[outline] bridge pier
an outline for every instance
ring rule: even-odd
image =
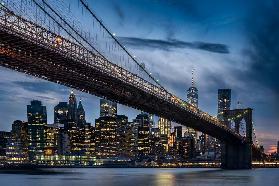
[[[239,118],[235,120],[236,128],[235,128],[237,133],[239,133],[239,124],[243,117],[244,121],[245,119],[246,127],[246,137],[244,138],[242,143],[236,143],[228,141],[222,143],[221,150],[221,168],[224,169],[251,169],[252,167],[252,143],[253,145],[252,138],[252,129],[253,125],[252,120],[252,109],[250,108],[247,109],[237,110],[228,110],[225,117],[239,115],[240,111],[244,113],[241,118]]]
[[[222,146],[221,169],[251,169],[252,167],[252,145],[250,144],[237,144],[223,143]]]

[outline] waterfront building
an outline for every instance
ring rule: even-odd
[[[99,118],[95,120],[95,133],[96,153],[96,157],[100,159],[111,159],[116,158],[118,151],[117,131],[117,125],[116,118],[111,116],[105,116],[103,117],[99,117]]]
[[[84,155],[88,157],[95,157],[95,149],[96,151],[95,147],[96,143],[95,145],[95,127],[91,126],[91,124],[90,123],[86,123],[84,127],[83,128],[84,141],[83,142]]]
[[[57,146],[58,155],[69,155],[71,154],[70,137],[68,131],[64,130],[66,129],[60,128],[58,130],[58,148]]]
[[[151,125],[149,116],[145,113],[142,113],[138,115],[137,116],[133,121],[136,126],[138,126],[137,143],[137,152],[138,160],[142,160],[148,158],[151,149],[150,140],[150,127]]]
[[[59,128],[52,124],[53,125],[47,125],[46,130],[46,137],[44,153],[45,156],[53,156],[58,154],[58,142]]]
[[[28,131],[28,152],[30,161],[33,161],[37,155],[43,155],[45,146],[46,138],[47,115],[47,114],[45,105],[44,107],[41,102],[36,100],[32,100],[30,105],[27,105]]]
[[[190,136],[186,136],[188,137],[184,137],[177,141],[177,154],[183,161],[192,159],[193,157],[194,159],[195,151],[195,145],[194,138]]]
[[[0,132],[0,164],[3,164],[6,160],[6,155],[7,143],[8,139],[12,136],[11,132],[1,131]]]
[[[127,154],[127,148],[126,150],[127,145],[127,141],[125,141],[127,136],[126,131],[127,131],[128,117],[124,115],[117,115],[116,118],[117,127],[116,132],[117,132],[116,136],[117,140],[118,148],[117,156],[120,158],[126,158]]]
[[[155,161],[159,161],[163,158],[165,154],[165,150],[163,145],[162,144],[160,134],[159,128],[152,128],[151,131],[150,143],[151,149],[150,155],[149,155],[151,159]]]
[[[11,136],[7,139],[6,158],[6,162],[9,164],[26,164],[28,161],[28,128],[27,130],[28,124],[29,123],[18,120],[15,120],[12,125]]]
[[[22,164],[27,164],[29,159],[28,158],[27,147],[25,143],[21,140],[15,137],[16,136],[11,136],[11,137],[7,139],[6,148],[6,163],[9,164],[17,165]]]
[[[85,152],[83,148],[83,144],[85,137],[83,131],[85,131],[81,128],[76,127],[78,126],[72,126],[68,131],[70,142],[70,147],[71,155],[74,156],[81,156],[85,154]]]

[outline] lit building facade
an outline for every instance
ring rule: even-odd
[[[150,139],[150,127],[151,125],[149,115],[145,113],[140,113],[142,114],[137,115],[136,119],[133,121],[136,126],[138,126],[137,143],[137,156],[139,160],[141,160],[146,158],[149,156],[151,148]]]
[[[8,164],[26,164],[28,161],[28,132],[27,128],[28,126],[27,122],[19,121],[21,120],[17,120],[13,122],[12,126],[11,137],[7,139],[6,159]]]
[[[196,86],[195,87],[194,74],[194,68],[192,71],[192,77],[191,86],[187,91],[187,102],[195,107],[199,108],[198,107],[198,90]],[[198,132],[191,128],[187,128],[188,132],[189,137],[190,136],[193,136],[195,141],[196,139],[197,141],[198,136]]]
[[[189,103],[194,106],[197,107],[198,107],[198,90],[195,85],[194,78],[194,70],[192,70],[192,79],[191,86],[187,91],[187,99],[188,103]]]
[[[53,156],[58,154],[58,141],[59,129],[53,125],[48,125],[46,128],[46,137],[44,153],[45,156]]]
[[[158,125],[158,126],[160,133],[161,137],[162,135],[166,135],[168,138],[171,132],[171,121],[170,121],[167,119],[163,118],[159,118]]]
[[[37,155],[43,155],[45,146],[46,138],[47,117],[46,107],[42,105],[41,101],[33,100],[30,105],[27,105],[28,131],[28,152],[30,161],[33,161]]]
[[[231,104],[231,89],[218,89],[218,118],[219,119],[223,120],[224,119],[223,116],[223,112],[226,110],[230,110]]]
[[[101,99],[100,102],[100,117],[105,117],[107,116],[112,117],[116,117],[117,113],[117,103],[113,102],[109,100],[103,99]]]
[[[100,159],[109,159],[116,158],[118,152],[118,148],[117,129],[117,125],[116,118],[114,117],[109,116],[105,116],[99,118],[95,120],[95,133],[96,153],[96,157]]]
[[[1,131],[0,132],[0,164],[4,163],[6,161],[6,157],[7,143],[8,139],[12,137],[12,136],[11,132]]]

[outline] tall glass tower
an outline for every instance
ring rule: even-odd
[[[231,89],[218,89],[218,119],[223,120],[223,112],[226,110],[230,110],[231,102]]]
[[[194,68],[192,71],[192,81],[191,86],[187,91],[187,99],[188,103],[192,104],[193,106],[198,107],[198,90],[195,86],[194,77]]]
[[[68,119],[73,122],[77,122],[77,103],[75,94],[74,94],[72,90],[69,97],[68,112]]]
[[[46,107],[42,105],[41,101],[33,100],[30,105],[27,105],[27,111],[28,127],[27,125],[28,131],[28,149],[29,159],[30,161],[34,160],[35,156],[38,155],[43,155],[44,151],[46,137],[45,132],[47,124],[47,116]]]
[[[86,123],[85,116],[85,111],[81,102],[81,101],[80,99],[79,104],[77,110],[77,126],[80,128],[84,127]]]

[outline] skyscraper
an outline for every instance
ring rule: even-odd
[[[43,155],[45,144],[46,136],[45,129],[46,131],[47,121],[47,116],[46,107],[41,105],[43,104],[39,101],[35,100],[33,100],[30,105],[27,105],[28,131],[28,137],[29,135],[28,142],[29,143],[28,148],[29,158],[31,161],[34,160],[35,155]]]
[[[77,122],[77,103],[75,94],[74,94],[72,90],[69,97],[68,113],[68,117],[69,121],[76,122]]]
[[[100,102],[100,117],[108,116],[112,117],[116,117],[117,113],[117,103],[113,102],[109,100],[103,99],[101,99]]]
[[[116,118],[114,117],[109,116],[105,116],[99,118],[95,120],[95,126],[96,126],[95,130],[96,154],[97,158],[104,159],[116,158],[118,152],[117,131],[117,125]]]
[[[12,132],[12,136],[8,141],[7,146],[9,147],[6,149],[10,151],[6,153],[8,161],[11,163],[18,163],[16,164],[26,163],[28,159],[28,128],[27,130],[28,124],[29,123],[18,120],[15,120],[12,125],[12,129],[11,134]]]
[[[231,102],[231,89],[218,89],[218,118],[219,119],[223,120],[223,114],[224,110],[230,110]]]
[[[187,99],[188,103],[189,103],[195,107],[198,107],[198,90],[195,85],[194,78],[194,70],[193,68],[192,73],[191,86],[187,91]],[[197,131],[195,131],[195,130],[191,128],[187,128],[188,134],[189,136],[193,136],[195,141],[197,139],[198,135]]]
[[[180,139],[181,137],[182,139],[182,126],[175,126],[174,129],[174,131],[176,138]]]
[[[193,106],[198,107],[198,90],[195,86],[194,77],[194,68],[192,71],[192,79],[191,86],[187,91],[187,99],[188,103],[192,104]]]
[[[160,117],[158,122],[158,126],[160,133],[160,135],[166,135],[168,138],[171,132],[171,121],[167,120],[169,119],[162,118]]]
[[[136,126],[138,126],[137,142],[137,146],[138,158],[140,160],[145,158],[148,157],[149,154],[151,149],[150,140],[150,130],[151,124],[150,120],[149,115],[145,113],[140,113],[142,114],[137,115],[136,119],[133,121]]]
[[[277,143],[277,154],[279,154],[279,140]]]
[[[59,102],[59,104],[54,107],[54,123],[57,124],[63,124],[65,129],[66,127],[67,129],[68,117],[68,103],[66,102]]]
[[[80,100],[78,105],[77,112],[77,124],[78,128],[80,128],[84,127],[86,123],[85,116],[85,112],[83,106],[81,102],[81,100]]]

